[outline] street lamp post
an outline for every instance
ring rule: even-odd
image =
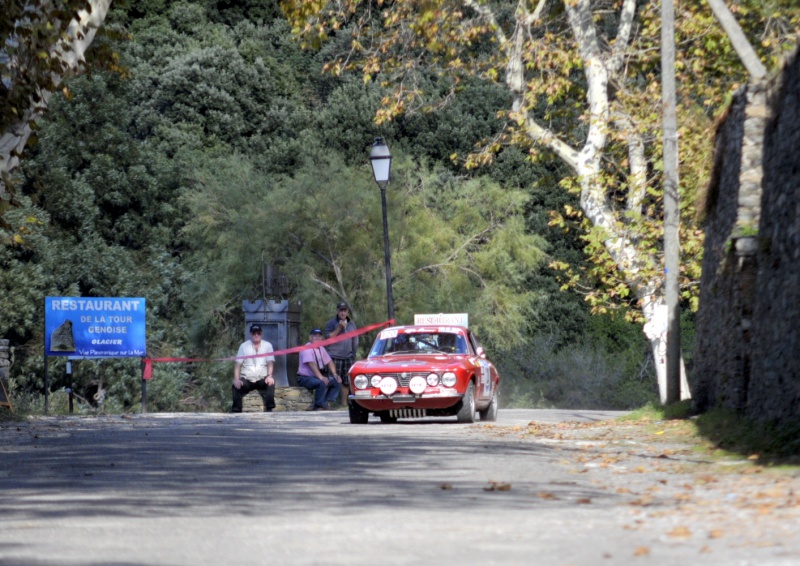
[[[370,153],[370,158],[375,180],[381,191],[384,241],[384,251],[386,282],[387,305],[389,321],[394,319],[394,311],[391,276],[391,263],[386,200],[386,187],[390,179],[391,162],[392,157],[382,137],[376,137]]]

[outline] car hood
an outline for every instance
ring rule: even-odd
[[[384,372],[393,373],[427,371],[441,371],[454,370],[460,368],[472,367],[474,364],[470,361],[471,357],[467,355],[454,355],[415,354],[411,355],[377,356],[355,363],[352,369],[367,373],[377,373]]]

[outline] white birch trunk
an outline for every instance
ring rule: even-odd
[[[667,400],[667,376],[666,361],[668,318],[668,309],[664,295],[650,295],[643,309],[648,322],[644,326],[644,332],[648,339],[653,357],[659,390],[660,399],[663,405]],[[681,355],[680,366],[680,400],[691,399],[683,358]]]
[[[591,0],[578,0],[564,3],[568,18],[583,63],[587,86],[587,99],[589,115],[589,129],[583,147],[578,151],[562,141],[551,131],[538,124],[525,105],[524,97],[526,86],[524,72],[522,35],[537,15],[526,12],[524,2],[519,2],[517,16],[518,21],[513,38],[506,37],[486,5],[480,5],[479,12],[493,24],[499,44],[507,54],[506,83],[514,98],[512,111],[524,120],[526,130],[531,140],[546,146],[575,171],[581,182],[581,209],[593,226],[600,227],[612,235],[603,243],[636,298],[640,300],[645,321],[644,330],[652,351],[662,404],[666,401],[666,307],[663,286],[659,282],[642,280],[641,268],[648,260],[619,226],[617,215],[607,201],[604,188],[598,180],[601,169],[601,161],[612,124],[608,86],[610,75],[622,67],[622,55],[629,41],[635,9],[635,0],[625,0],[622,7],[620,27],[613,53],[604,53],[598,40],[592,17]],[[640,207],[644,193],[645,170],[643,145],[640,136],[632,135],[628,138],[631,167],[630,176],[631,195],[627,204],[635,211]],[[690,398],[684,363],[681,358],[681,399]],[[479,6],[474,0],[466,0],[473,7]]]
[[[91,13],[84,10],[79,12],[76,18],[71,22],[66,31],[67,40],[53,49],[53,53],[65,63],[70,72],[76,72],[95,36],[97,30],[105,19],[111,4],[111,0],[90,0]],[[19,164],[19,158],[31,134],[31,123],[40,117],[47,108],[47,104],[54,91],[44,91],[40,93],[42,101],[37,104],[31,103],[31,107],[23,113],[23,117],[0,133],[0,197],[5,193],[5,179]],[[56,88],[63,82],[64,76],[56,76],[53,81]]]

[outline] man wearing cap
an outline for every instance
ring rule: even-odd
[[[332,410],[330,403],[338,398],[340,393],[340,380],[333,362],[325,348],[320,346],[303,350],[300,353],[297,381],[298,385],[306,388],[314,393],[314,404],[307,410]],[[315,327],[310,333],[308,345],[313,345],[323,339],[323,331]],[[328,377],[322,373],[326,367],[328,371]]]
[[[329,345],[327,349],[336,367],[336,372],[340,377],[342,382],[341,393],[341,399],[342,405],[346,405],[349,391],[349,370],[354,362],[359,341],[359,337],[355,336]],[[356,325],[349,316],[349,305],[345,302],[340,302],[337,306],[337,314],[326,323],[325,330],[325,338],[332,338],[356,330]]]
[[[274,351],[272,345],[268,342],[262,340],[262,327],[256,323],[250,326],[251,339],[242,343],[239,348],[236,357],[232,390],[233,403],[232,408],[232,413],[242,413],[243,397],[253,390],[258,390],[263,400],[265,412],[271,412],[275,407],[275,383],[273,375],[274,357],[268,354]]]

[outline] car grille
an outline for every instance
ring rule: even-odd
[[[396,418],[422,418],[426,417],[426,409],[396,409],[388,411],[390,416]]]
[[[388,377],[392,377],[398,382],[401,387],[407,387],[411,379],[416,376],[420,376],[424,379],[429,374],[418,373],[404,372],[402,373],[380,373],[379,375],[384,378]]]

